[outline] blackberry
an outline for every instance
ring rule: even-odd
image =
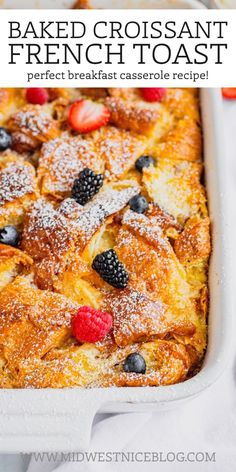
[[[8,225],[1,229],[0,230],[0,243],[16,247],[18,245],[19,239],[19,235],[15,227],[10,225]]]
[[[135,165],[136,170],[139,170],[137,171],[142,172],[143,168],[146,168],[151,166],[149,165],[154,165],[154,160],[151,156],[145,155],[143,155],[136,160]]]
[[[123,367],[124,371],[128,373],[132,372],[141,374],[145,374],[146,370],[146,363],[143,357],[138,353],[132,353],[128,355],[124,362]]]
[[[12,141],[11,135],[9,133],[5,128],[1,127],[0,128],[0,151],[3,151],[11,147]]]
[[[116,253],[112,248],[99,254],[94,259],[92,264],[92,268],[102,277],[102,279],[114,287],[122,289],[126,287],[128,283],[128,278],[129,280],[128,274],[123,264],[119,260]]]
[[[140,214],[144,213],[147,209],[148,207],[148,203],[145,197],[141,195],[136,195],[130,199],[129,204],[131,210],[135,212]]]
[[[94,173],[91,169],[85,167],[79,174],[78,178],[74,181],[72,189],[72,196],[76,201],[78,203],[83,206],[95,195],[96,195],[101,187],[102,187],[104,178],[102,174],[98,174]]]

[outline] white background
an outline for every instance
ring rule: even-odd
[[[37,10],[37,16],[35,10],[1,10],[0,20],[1,64],[0,86],[19,87],[27,85],[27,73],[42,73],[49,69],[54,73],[63,71],[67,74],[68,69],[75,73],[103,70],[105,72],[158,72],[162,70],[171,74],[175,72],[209,72],[208,80],[199,80],[194,83],[190,80],[158,80],[158,86],[197,86],[204,87],[233,86],[236,82],[236,69],[235,65],[236,49],[236,10],[171,10],[59,10],[55,11],[49,10]],[[24,43],[38,43],[43,47],[43,42],[52,43],[62,43],[69,42],[72,48],[73,43],[83,43],[83,52],[92,43],[103,42],[102,54],[98,49],[96,58],[103,60],[106,54],[106,44],[112,42],[116,51],[116,43],[125,43],[124,65],[117,65],[115,59],[113,65],[102,64],[98,65],[89,65],[82,53],[82,62],[80,66],[74,62],[70,65],[48,65],[44,64],[26,65],[25,46],[15,65],[8,65],[10,56],[8,42],[9,28],[8,21],[20,21],[23,29],[31,19],[37,29],[38,21],[82,21],[86,23],[87,29],[87,34],[82,40],[56,39],[17,39],[9,41]],[[94,39],[93,32],[93,25],[98,21],[120,21],[124,24],[129,21],[136,21],[140,23],[144,21],[176,21],[177,32],[185,19],[193,29],[195,20],[201,21],[204,25],[205,20],[214,21],[228,21],[227,33],[225,39],[217,39],[214,34],[210,39],[205,38],[199,39],[146,39],[138,38],[133,40],[125,39]],[[185,65],[184,59],[180,59],[179,64],[158,65],[153,62],[150,50],[146,55],[146,65],[138,65],[138,55],[133,48],[133,42],[140,43],[151,43],[152,47],[159,43],[168,43],[172,50],[173,60],[180,44],[184,42],[191,58],[195,59],[194,48],[197,43],[213,43],[222,42],[228,44],[228,49],[223,54],[224,61],[222,65],[215,64],[215,50],[209,51],[209,62],[203,65],[195,64]],[[81,80],[77,78],[69,82],[61,80],[48,81],[44,80],[34,80],[28,86],[47,86],[95,87],[120,86],[157,86],[157,80],[142,81],[126,80],[117,82],[113,80]],[[45,60],[45,56],[42,52],[41,60]]]

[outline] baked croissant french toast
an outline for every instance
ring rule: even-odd
[[[206,347],[208,302],[208,266],[211,246],[206,194],[203,184],[202,139],[198,91],[189,89],[46,89],[0,89],[0,388],[38,388],[136,386],[160,386],[184,381],[200,369]]]

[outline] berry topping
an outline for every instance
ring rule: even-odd
[[[49,98],[49,96],[47,90],[44,88],[30,88],[26,90],[26,99],[28,102],[29,103],[34,104],[43,105],[48,102]]]
[[[135,168],[140,172],[142,172],[143,168],[146,168],[152,165],[154,165],[154,160],[151,156],[143,155],[136,160],[135,164]]]
[[[94,343],[102,340],[107,335],[110,330],[112,326],[112,318],[111,314],[93,309],[92,307],[82,306],[84,307],[80,307],[77,313],[72,320],[72,332],[76,339],[81,342],[87,342]]]
[[[128,274],[123,265],[119,260],[116,253],[112,248],[99,254],[95,258],[92,263],[92,267],[102,278],[102,279],[114,287],[122,289],[126,287],[128,283],[128,278],[129,280]]]
[[[229,99],[236,99],[236,88],[222,88],[222,94],[224,98]]]
[[[81,133],[85,133],[93,131],[107,124],[110,118],[110,111],[105,105],[88,100],[82,99],[76,102],[70,107],[68,121],[72,129]]]
[[[16,247],[18,245],[19,239],[19,235],[15,227],[10,225],[8,226],[3,227],[5,228],[0,229],[0,243]]]
[[[131,372],[142,374],[145,374],[146,370],[146,363],[143,357],[138,353],[131,353],[131,354],[127,356],[123,365],[124,371],[128,373]]]
[[[3,151],[10,147],[12,143],[12,139],[11,136],[5,128],[1,127],[0,128],[0,151]]]
[[[130,199],[129,204],[131,210],[137,213],[143,213],[147,210],[148,206],[148,203],[145,197],[141,195],[136,195]]]
[[[151,102],[159,102],[164,98],[166,93],[166,89],[164,88],[142,88],[141,91],[143,97],[146,101]]]
[[[74,182],[72,189],[72,197],[81,205],[85,205],[93,196],[97,194],[101,187],[102,187],[104,178],[102,174],[97,174],[88,168],[84,168],[79,174],[78,178]]]

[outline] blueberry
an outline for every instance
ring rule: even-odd
[[[147,210],[148,206],[148,203],[145,197],[141,195],[135,195],[135,196],[131,198],[129,202],[130,208],[133,211],[137,213],[143,213]]]
[[[151,156],[145,155],[143,155],[136,160],[135,164],[135,168],[140,172],[142,172],[143,168],[146,168],[152,165],[154,165],[154,160]]]
[[[19,239],[19,235],[15,227],[10,225],[8,226],[3,227],[5,228],[0,229],[0,243],[16,247],[18,245]]]
[[[11,147],[12,141],[11,135],[8,132],[5,128],[1,127],[0,128],[0,151],[3,151],[10,147]]]
[[[136,373],[145,374],[146,370],[146,363],[143,357],[138,353],[130,353],[125,360],[123,367],[125,372],[132,372]]]

